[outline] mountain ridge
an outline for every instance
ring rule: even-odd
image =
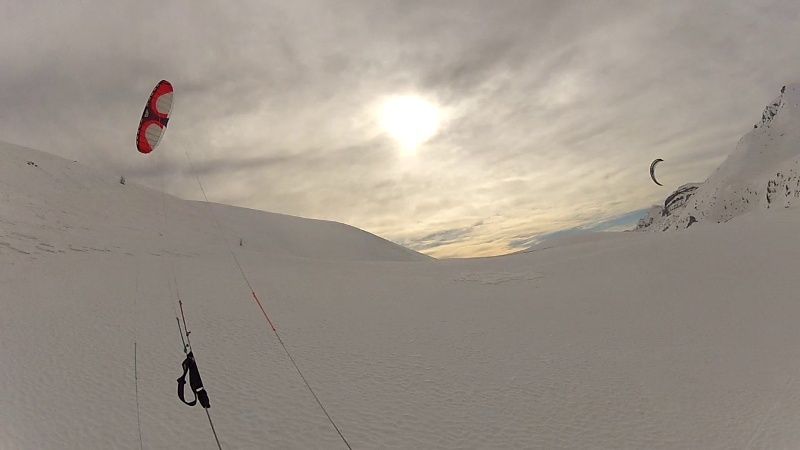
[[[781,88],[780,95],[766,106],[758,123],[739,140],[735,149],[721,165],[702,183],[690,183],[682,186],[667,197],[663,207],[655,205],[637,225],[636,231],[662,231],[686,229],[694,224],[703,222],[722,223],[757,209],[788,208],[800,198],[800,126],[800,83],[792,83]]]

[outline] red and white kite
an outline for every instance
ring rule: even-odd
[[[146,154],[152,152],[160,142],[168,123],[173,101],[173,88],[170,82],[162,79],[155,87],[152,92],[144,109],[139,125],[137,133],[137,148],[139,152]]]

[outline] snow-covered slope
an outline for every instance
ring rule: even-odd
[[[761,119],[739,142],[735,150],[726,160],[704,183],[685,185],[668,197],[663,208],[652,210],[639,224],[637,229],[661,231],[683,229],[695,223],[710,222],[717,223],[727,221],[742,214],[758,209],[790,207],[800,196],[800,91],[800,84],[791,84],[782,88],[780,95],[766,107]],[[680,200],[669,205],[671,198]]]
[[[570,239],[514,256],[440,261],[422,257],[346,226],[217,207],[226,238],[306,378],[354,448],[479,448],[650,448],[794,448],[800,440],[800,306],[796,262],[800,254],[800,215],[795,209],[750,214],[721,225],[696,224],[686,233],[610,233],[601,239]],[[38,152],[3,146],[0,162],[0,449],[80,449],[139,448],[152,449],[212,449],[216,446],[203,410],[182,405],[174,393],[183,355],[176,323],[176,285],[184,304],[193,346],[211,401],[211,412],[224,449],[280,449],[345,448],[277,342],[203,205],[166,197],[166,222],[160,209],[162,195]]]
[[[165,245],[175,247],[171,251],[188,253],[196,241],[221,246],[242,246],[249,251],[258,251],[289,256],[339,260],[414,260],[430,258],[348,225],[228,206],[184,201],[130,183],[120,184],[118,176],[99,174],[79,164],[45,153],[0,142],[0,186],[2,198],[0,205],[0,220],[10,220],[16,229],[25,229],[43,236],[55,247],[40,248],[36,239],[18,235],[7,235],[3,245],[33,254],[66,250],[65,244],[87,248],[96,247],[103,251],[133,252],[134,248],[161,248]]]

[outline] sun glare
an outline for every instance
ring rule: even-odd
[[[438,107],[433,103],[415,95],[399,95],[388,97],[383,103],[380,110],[380,123],[385,132],[399,143],[404,151],[411,153],[420,145],[433,137],[438,130],[440,123],[440,112]]]

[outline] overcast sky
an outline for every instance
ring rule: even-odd
[[[799,1],[472,1],[306,1],[36,1],[0,0],[0,139],[71,158],[149,186],[189,199],[201,198],[184,153],[189,152],[212,201],[301,216],[345,222],[435,256],[482,256],[519,250],[536,241],[535,237],[566,229],[635,220],[635,212],[663,200],[677,185],[706,178],[759,118],[763,108],[787,82],[800,81],[800,7]],[[381,128],[376,110],[391,95],[417,95],[439,106],[442,119],[438,134],[409,154]],[[136,126],[149,90],[162,78],[172,81],[176,91],[172,122],[157,153],[146,157],[135,151]],[[648,165],[656,156],[666,160],[658,167],[663,189],[649,181]]]

